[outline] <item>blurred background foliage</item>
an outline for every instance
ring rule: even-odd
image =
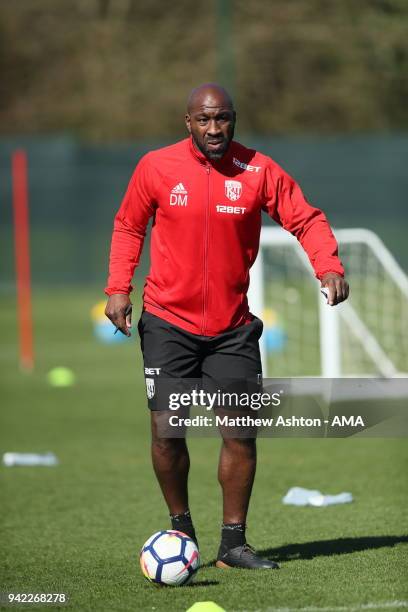
[[[209,0],[205,2],[150,0],[25,0],[0,3],[0,201],[3,205],[0,229],[0,291],[14,288],[12,195],[10,160],[15,148],[24,148],[28,156],[32,270],[34,285],[96,284],[102,290],[106,277],[112,221],[137,160],[150,148],[156,148],[186,136],[183,118],[186,98],[191,88],[202,82],[218,80],[233,92],[238,113],[237,138],[271,156],[298,180],[310,202],[324,209],[334,227],[368,227],[379,234],[401,263],[408,270],[406,231],[407,156],[408,150],[408,0]],[[141,286],[148,267],[148,238],[140,267],[136,273],[136,286]],[[264,224],[272,222],[264,215]]]
[[[0,8],[0,127],[2,134],[33,134],[63,132],[94,142],[114,142],[144,138],[173,138],[184,134],[182,116],[187,92],[198,83],[213,80],[224,82],[235,94],[240,133],[260,134],[339,133],[407,130],[408,126],[408,0],[251,0],[215,0],[193,2],[185,0],[169,3],[162,0],[25,0],[20,2],[1,2]]]

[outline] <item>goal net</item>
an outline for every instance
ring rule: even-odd
[[[261,339],[261,349],[265,377],[323,376],[329,378],[375,376],[394,377],[408,373],[408,278],[376,233],[363,229],[343,229],[335,232],[351,291],[349,300],[335,307],[328,306],[320,291],[320,282],[315,278],[308,258],[295,238],[278,227],[263,227],[261,235],[260,252],[251,273],[249,300],[251,311],[264,320],[264,332]]]

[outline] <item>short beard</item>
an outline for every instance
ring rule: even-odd
[[[207,158],[211,160],[215,160],[216,161],[222,159],[227,151],[230,143],[226,143],[226,146],[224,147],[219,151],[214,151],[206,150],[205,154]]]
[[[223,142],[223,147],[218,151],[212,151],[208,149],[204,146],[202,146],[197,142],[193,135],[193,141],[196,146],[208,159],[216,161],[222,159],[228,150],[231,141],[225,140]]]

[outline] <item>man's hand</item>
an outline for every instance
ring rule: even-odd
[[[321,280],[321,287],[324,287],[328,289],[328,304],[333,306],[342,302],[348,298],[349,292],[349,286],[346,280],[341,276],[335,273],[326,273]]]
[[[129,337],[131,334],[129,330],[131,327],[131,302],[129,296],[124,294],[114,294],[109,297],[105,310],[105,314],[120,331],[125,335]]]

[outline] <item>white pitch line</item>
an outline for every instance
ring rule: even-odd
[[[388,609],[403,608],[408,608],[408,601],[389,601],[387,602],[383,602],[363,604],[351,606],[325,607],[314,607],[314,606],[298,608],[274,608],[268,607],[263,612],[356,612],[364,610]]]

